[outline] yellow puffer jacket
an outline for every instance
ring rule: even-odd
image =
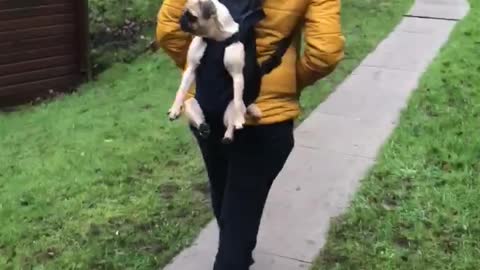
[[[267,17],[257,25],[257,51],[260,62],[271,54],[275,49],[274,44],[294,31],[299,35],[282,59],[282,64],[263,78],[260,95],[256,102],[262,112],[263,116],[261,120],[257,122],[247,119],[247,124],[268,124],[296,118],[300,112],[298,98],[301,90],[332,72],[344,54],[344,38],[341,30],[340,13],[341,7],[340,0],[265,0],[264,9]],[[174,61],[179,68],[185,69],[186,54],[191,37],[180,30],[179,22],[186,0],[164,0],[158,14],[158,21],[156,33],[156,42]],[[302,29],[304,38],[303,53],[300,53],[301,35]],[[193,88],[190,92],[190,97],[194,92]]]

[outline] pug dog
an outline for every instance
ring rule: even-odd
[[[221,3],[217,0],[188,0],[185,6],[181,21],[182,28],[193,35],[187,54],[187,67],[182,77],[181,82],[174,101],[168,113],[170,120],[175,120],[180,116],[183,108],[187,118],[193,126],[197,128],[200,134],[204,137],[208,136],[210,132],[209,126],[206,121],[200,105],[194,97],[185,100],[186,95],[196,78],[196,69],[199,65],[207,47],[204,38],[212,39],[218,41],[224,41],[236,34],[239,30],[239,26],[232,17],[226,6]],[[245,63],[245,53],[244,46],[241,42],[237,41],[226,47],[223,61],[226,69],[231,76],[233,81],[233,99],[228,105],[224,113],[223,120],[226,130],[222,141],[225,143],[232,143],[235,130],[242,129],[245,122],[245,116],[247,113],[257,119],[261,117],[261,111],[254,103],[246,108],[243,99],[244,83],[243,70]]]

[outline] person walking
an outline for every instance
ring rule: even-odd
[[[340,16],[341,6],[340,0],[264,0],[263,6],[267,17],[256,26],[257,38],[257,54],[259,59],[264,59],[273,51],[277,42],[293,33],[298,34],[283,57],[280,65],[263,78],[259,97],[255,102],[262,112],[262,117],[256,120],[247,117],[247,121],[243,129],[235,131],[235,139],[230,145],[222,144],[222,138],[225,131],[221,117],[206,117],[212,131],[207,138],[203,138],[193,127],[191,129],[201,151],[209,181],[213,212],[219,227],[219,244],[214,266],[214,270],[247,270],[253,262],[253,252],[256,246],[258,232],[267,198],[275,179],[283,168],[294,146],[294,122],[301,112],[299,98],[303,90],[333,72],[344,55],[345,40],[342,33]],[[181,71],[185,68],[187,52],[192,37],[181,30],[179,22],[184,10],[186,0],[164,0],[159,10],[155,42],[174,62]],[[190,95],[195,94],[192,88]]]

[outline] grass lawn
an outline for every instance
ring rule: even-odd
[[[385,146],[377,164],[363,181],[363,185],[346,214],[336,220],[331,229],[329,239],[314,269],[397,270],[412,270],[447,269],[469,270],[480,269],[480,213],[478,205],[480,201],[480,138],[478,134],[480,127],[480,60],[478,56],[480,45],[480,2],[471,0],[472,10],[468,17],[457,26],[449,42],[425,74],[418,89],[411,98],[408,109],[404,112],[399,126]]]
[[[121,64],[115,65],[100,76],[98,81],[87,84],[78,93],[50,103],[10,114],[0,114],[0,269],[156,269],[162,267],[178,252],[187,245],[210,218],[206,182],[202,164],[193,140],[184,124],[168,122],[165,114],[179,82],[179,72],[164,55],[141,57],[129,65]],[[347,58],[332,76],[307,91],[302,99],[306,114],[324,98],[397,23],[410,4],[411,0],[374,0],[367,1],[343,0],[344,30],[347,36]]]

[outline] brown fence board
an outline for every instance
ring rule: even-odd
[[[66,55],[62,56],[57,56],[49,58],[35,60],[4,65],[0,65],[0,72],[1,76],[11,75],[9,74],[23,73],[28,71],[39,70],[58,66],[62,66],[71,64],[76,62],[74,55]]]
[[[25,8],[49,5],[62,4],[63,4],[67,1],[65,0],[0,0],[0,10],[4,10],[15,9]]]
[[[41,38],[33,39],[17,40],[13,40],[4,42],[0,42],[0,55],[5,54],[9,54],[23,51],[28,50],[41,49],[39,48],[52,47],[57,46],[61,44],[72,44],[73,47],[74,37],[71,35],[62,35],[58,36],[53,36]]]
[[[28,39],[48,37],[52,35],[52,33],[64,35],[72,35],[76,32],[75,25],[71,24],[65,25],[59,25],[43,27],[27,29],[25,30],[20,30],[14,31],[16,30],[5,32],[0,32],[0,42],[3,40],[23,40]]]
[[[68,76],[63,76],[39,81],[20,84],[16,85],[12,85],[7,87],[0,87],[0,100],[8,96],[19,95],[31,93],[34,93],[38,91],[49,91],[51,90],[61,92],[70,90],[64,88],[70,88],[67,86],[74,85],[79,79],[80,75],[66,75]]]
[[[8,54],[0,54],[0,65],[3,65],[39,59],[52,57],[57,56],[72,54],[72,46],[69,44],[60,44],[59,46],[51,47],[47,47],[39,49],[29,50],[24,50],[19,52]]]
[[[65,76],[37,82],[11,86],[8,88],[0,88],[0,107],[7,107],[19,105],[27,103],[33,101],[39,97],[45,97],[49,96],[51,90],[58,92],[65,92],[63,93],[71,92],[78,83],[82,77],[78,75],[74,75],[72,76]]]
[[[28,82],[32,82],[46,79],[50,78],[74,74],[78,71],[78,66],[74,65],[69,65],[65,66],[58,66],[50,68],[42,69],[35,70],[23,73],[18,73],[12,74],[5,76],[0,76],[0,87],[24,83]]]
[[[72,3],[67,3],[63,4],[45,6],[22,8],[7,10],[0,10],[0,21],[15,20],[22,18],[34,17],[41,16],[51,16],[61,14],[70,14],[74,9]]]
[[[75,23],[75,16],[72,14],[60,14],[58,15],[49,16],[33,17],[23,18],[18,20],[0,21],[0,32],[15,30],[19,30],[28,29],[35,27],[41,27],[58,25],[71,24]]]

